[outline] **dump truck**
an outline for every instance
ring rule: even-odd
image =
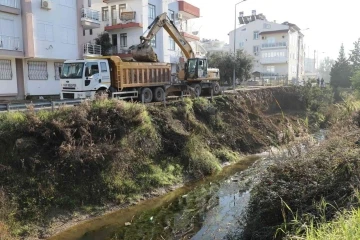
[[[76,99],[87,98],[94,99],[96,95],[108,94],[112,97],[116,98],[125,99],[129,98],[136,99],[140,99],[147,103],[154,101],[162,101],[165,97],[165,91],[171,92],[171,65],[167,63],[150,63],[128,62],[123,62],[119,56],[102,56],[101,57],[82,59],[84,60],[68,60],[64,62],[60,75],[62,91],[61,94],[61,99]],[[175,87],[180,91],[185,90],[184,86],[180,85]]]
[[[147,103],[154,101],[163,101],[169,93],[187,91],[193,91],[195,95],[200,96],[204,89],[211,90],[215,96],[220,93],[220,86],[218,82],[220,78],[220,74],[218,69],[210,69],[206,58],[196,58],[191,46],[187,41],[180,33],[172,22],[167,18],[167,14],[163,13],[157,17],[149,27],[150,30],[147,37],[140,36],[141,43],[132,49],[133,57],[137,61],[123,61],[119,56],[108,56],[90,57],[80,60],[68,60],[64,62],[62,70],[59,67],[62,91],[61,92],[61,99],[76,99],[87,98],[94,99],[96,95],[100,95],[107,94],[113,98],[126,99],[137,99]],[[180,47],[187,59],[187,61],[177,74],[179,82],[172,82],[171,71],[171,64],[159,62],[150,45],[150,41],[160,29],[162,26]]]

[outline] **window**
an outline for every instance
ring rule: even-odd
[[[62,79],[77,78],[82,78],[83,74],[84,63],[65,63],[64,65],[63,63],[63,68],[61,73],[61,77]]]
[[[152,47],[154,47],[155,49],[156,45],[156,36],[155,34],[153,38],[152,38],[150,42]]]
[[[39,61],[28,61],[28,74],[29,80],[47,80],[48,78],[47,66],[47,62]]]
[[[126,9],[126,4],[119,4],[119,19],[121,19],[121,13],[124,12],[122,11]]]
[[[101,62],[100,64],[101,70],[101,72],[107,72],[107,66],[105,62]]]
[[[275,37],[268,37],[267,40],[268,43],[275,43]]]
[[[263,28],[266,29],[271,29],[271,24],[265,23],[264,22]]]
[[[63,63],[57,62],[54,63],[55,73],[55,80],[60,80],[60,74],[59,69],[60,67],[62,71]]]
[[[91,35],[93,35],[93,30],[91,28],[89,31],[90,36]]]
[[[75,44],[75,29],[67,28],[68,27],[63,27],[61,30],[61,42],[67,44]]]
[[[175,43],[174,38],[173,40],[170,36],[169,38],[169,45],[170,45],[169,49],[171,50],[175,50]]]
[[[120,35],[120,47],[122,48],[123,47],[127,47],[127,33],[123,33],[121,34]]]
[[[254,40],[260,39],[259,38],[259,31],[254,31],[253,36]]]
[[[108,21],[109,19],[109,12],[108,7],[103,7],[102,10],[102,21]]]
[[[112,21],[112,25],[116,25],[117,23],[117,17],[116,10],[116,6],[112,6],[111,9]]]
[[[83,36],[85,36],[85,29],[83,29]]]
[[[90,72],[89,77],[99,73],[99,67],[97,62],[89,62],[87,63],[86,64],[86,68],[88,68]]]
[[[156,9],[154,5],[149,4],[149,13],[148,14],[150,19],[155,19],[156,15]]]
[[[253,46],[253,51],[254,53],[258,53],[259,51],[259,46]]]
[[[175,19],[175,12],[174,11],[169,9],[168,11],[168,15],[169,19],[173,21],[174,23]]]
[[[48,23],[42,22],[38,22],[36,26],[37,39],[43,41],[53,41],[54,39],[53,29],[53,25]]]
[[[11,60],[2,60],[1,58],[0,63],[0,80],[12,80],[12,73]]]
[[[91,0],[88,0],[88,7],[91,7]]]
[[[269,72],[274,73],[275,71],[275,66],[267,66],[267,72]]]
[[[16,38],[15,30],[16,28],[15,27],[14,20],[2,18],[0,18],[0,35],[2,35],[2,38],[0,42],[0,47],[4,49],[13,50],[18,50],[16,49],[19,45],[20,38]],[[10,38],[10,39],[8,38],[9,36]]]
[[[240,48],[244,47],[244,42],[240,42],[239,45]]]

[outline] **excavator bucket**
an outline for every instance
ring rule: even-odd
[[[133,56],[133,59],[139,62],[158,62],[157,54],[154,51],[151,45],[142,43],[136,46],[135,47],[131,52]]]

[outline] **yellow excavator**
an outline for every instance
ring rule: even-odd
[[[155,18],[151,25],[148,27],[149,31],[146,37],[141,35],[140,40],[140,45],[134,46],[131,52],[135,61],[141,62],[159,62],[158,58],[151,45],[151,40],[161,28],[164,28],[170,36],[180,48],[187,60],[177,73],[178,80],[184,82],[194,89],[195,93],[199,96],[204,89],[212,90],[215,95],[220,93],[220,84],[219,86],[220,74],[219,69],[215,68],[208,68],[208,60],[205,58],[197,58],[190,44],[181,34],[173,22],[167,17],[167,13],[163,13]]]

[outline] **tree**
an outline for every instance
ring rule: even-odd
[[[350,62],[353,73],[354,73],[359,70],[360,70],[360,38],[355,42],[354,43],[354,48],[355,49],[351,50],[349,61]]]
[[[359,95],[360,93],[360,70],[359,70],[355,72],[351,78],[351,82],[353,87],[358,93]]]
[[[243,51],[239,50],[235,58],[233,54],[226,52],[218,52],[210,54],[209,53],[207,57],[209,62],[209,67],[219,68],[220,72],[221,82],[222,84],[227,83],[232,83],[234,64],[235,68],[236,77],[242,81],[250,79],[251,75],[252,65],[252,58],[248,55],[246,55]]]
[[[350,78],[351,76],[351,69],[348,61],[345,56],[345,54],[344,45],[342,44],[340,49],[339,56],[331,70],[330,77],[331,75],[330,85],[336,88],[340,87],[347,88],[351,86]]]
[[[319,72],[320,76],[324,78],[325,82],[330,82],[330,76],[331,70],[335,62],[335,61],[331,59],[328,57],[327,57],[320,63]]]
[[[106,55],[110,55],[110,51],[112,47],[109,34],[106,32],[102,32],[104,33],[99,34],[97,38],[95,40],[95,44],[100,45],[101,47],[101,55],[106,56]]]

